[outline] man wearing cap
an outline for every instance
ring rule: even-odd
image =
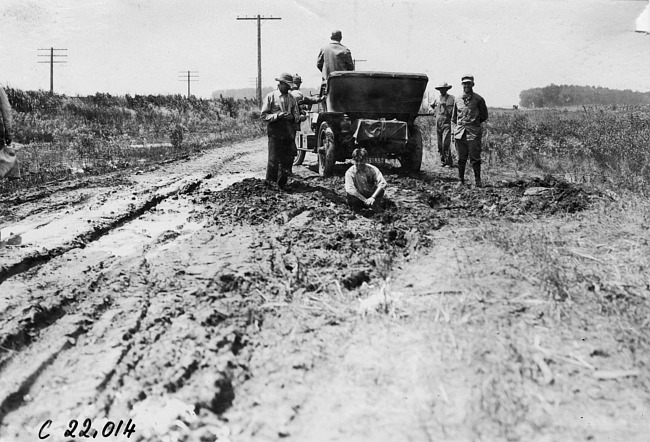
[[[349,207],[355,211],[368,210],[372,212],[376,212],[381,210],[382,202],[387,183],[383,176],[377,167],[367,164],[368,154],[365,148],[356,148],[352,153],[352,158],[354,165],[347,170],[345,176],[345,181],[346,201]]]
[[[433,109],[436,117],[437,145],[442,167],[453,167],[453,159],[451,151],[451,117],[454,106],[454,97],[446,92],[453,87],[444,82],[435,88],[440,92],[440,96],[430,105]]]
[[[340,30],[334,30],[331,34],[331,39],[330,43],[322,48],[319,53],[317,60],[317,68],[322,72],[321,96],[325,95],[327,80],[332,72],[339,71],[354,71],[355,69],[353,60],[349,49],[340,43],[342,38],[342,34]]]
[[[474,77],[470,75],[462,76],[463,94],[455,99],[454,107],[452,112],[451,121],[455,128],[454,136],[458,155],[459,186],[465,183],[464,178],[465,168],[468,158],[473,169],[475,178],[475,183],[476,187],[482,187],[481,174],[481,148],[482,128],[481,124],[488,119],[488,110],[484,99],[478,94],[473,91],[474,81]]]
[[[293,76],[288,73],[284,73],[277,79],[278,89],[269,93],[264,99],[261,111],[261,117],[267,122],[268,148],[268,156],[266,178],[268,182],[277,183],[282,190],[286,184],[296,152],[294,141],[295,133],[295,124],[300,118],[300,113],[295,98],[288,92],[294,87]]]
[[[306,113],[311,105],[316,104],[320,102],[324,99],[324,96],[317,96],[313,97],[305,96],[300,89],[302,82],[301,78],[297,73],[293,77],[294,88],[290,92],[295,99],[299,107],[300,113],[300,122],[306,120]],[[300,130],[300,125],[298,121],[297,126],[297,130]]]
[[[296,135],[297,132],[301,131],[301,123],[307,119],[307,113],[312,105],[319,103],[325,98],[323,95],[313,97],[305,96],[300,89],[302,82],[300,75],[296,74],[293,77],[294,88],[290,92],[296,101],[297,102],[300,114],[300,119],[295,123],[294,142],[297,146]]]

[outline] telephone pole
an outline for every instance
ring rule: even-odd
[[[67,57],[67,55],[63,55],[55,54],[54,50],[55,51],[67,51],[67,49],[59,49],[51,47],[52,48],[39,48],[38,51],[49,51],[49,55],[43,54],[38,54],[39,57],[48,57],[51,59],[48,61],[39,61],[38,63],[50,63],[50,96],[54,93],[53,89],[54,63],[68,63],[64,60],[55,60],[55,57]]]
[[[198,71],[193,71],[187,70],[189,71],[179,71],[179,81],[187,81],[187,97],[189,100],[190,96],[190,83],[193,82],[198,82]]]
[[[281,20],[281,18],[273,17],[263,17],[259,15],[259,14],[253,17],[237,17],[237,20],[257,20],[257,36],[258,58],[258,70],[257,91],[257,95],[258,105],[261,105],[262,101],[262,89],[261,84],[262,80],[261,67],[261,20]]]

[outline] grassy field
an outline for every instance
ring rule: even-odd
[[[208,100],[193,98],[187,99],[179,95],[167,96],[114,96],[99,93],[93,96],[83,97],[51,96],[45,92],[24,91],[8,88],[7,93],[14,112],[14,141],[22,145],[20,157],[23,180],[0,184],[0,192],[5,193],[10,191],[76,175],[94,175],[121,169],[145,166],[151,163],[176,159],[205,148],[263,135],[263,127],[257,117],[258,113],[252,102],[227,98]]]
[[[650,178],[650,107],[583,107],[571,109],[551,109],[517,110],[491,109],[489,119],[485,126],[483,142],[483,165],[486,176],[507,172],[515,175],[528,173],[553,175],[571,182],[601,185],[614,190],[628,190],[638,194],[647,195]],[[429,149],[435,149],[434,118],[420,118],[418,124],[424,127],[425,143]]]

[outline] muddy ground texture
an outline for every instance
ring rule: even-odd
[[[606,198],[592,190],[551,177],[495,181],[483,188],[457,187],[454,177],[433,171],[409,177],[390,167],[383,169],[390,188],[381,214],[355,214],[344,205],[343,167],[332,178],[320,179],[312,167],[299,167],[285,192],[263,181],[264,143],[259,141],[222,149],[176,164],[161,165],[130,175],[122,172],[102,177],[53,183],[34,190],[17,192],[0,198],[3,233],[0,245],[0,440],[36,440],[46,421],[51,440],[64,440],[72,419],[78,419],[77,438],[87,418],[90,436],[112,428],[107,421],[136,424],[130,439],[152,441],[272,440],[297,435],[287,424],[297,421],[302,405],[294,406],[281,418],[252,419],[250,410],[266,401],[257,397],[255,378],[283,373],[282,389],[299,372],[312,373],[337,362],[326,358],[328,347],[347,333],[347,326],[370,312],[388,311],[386,303],[367,303],[361,315],[358,306],[410,262],[438,246],[436,232],[475,225],[489,219],[520,223],[588,209],[593,200]],[[313,343],[292,342],[297,333]],[[335,333],[329,345],[321,333]]]
[[[597,192],[550,177],[501,181],[495,185],[479,189],[468,187],[458,188],[454,180],[438,177],[411,178],[388,168],[385,172],[389,188],[399,190],[384,200],[383,209],[380,213],[354,213],[345,204],[343,177],[304,179],[296,176],[284,192],[258,178],[245,179],[220,192],[198,191],[194,202],[206,205],[207,225],[228,226],[288,226],[281,235],[264,239],[273,243],[268,247],[277,248],[282,261],[271,269],[282,278],[289,276],[292,287],[312,292],[319,290],[319,281],[332,278],[339,280],[346,289],[351,290],[370,280],[389,276],[393,260],[407,257],[419,249],[432,247],[431,232],[439,229],[456,219],[479,218],[497,219],[503,217],[513,221],[561,213],[572,213],[586,209],[591,198],[599,198]]]

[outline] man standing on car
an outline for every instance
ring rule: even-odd
[[[474,81],[474,77],[470,75],[462,76],[463,95],[456,97],[452,114],[451,121],[455,128],[454,136],[458,155],[459,186],[463,186],[465,182],[464,178],[465,168],[468,157],[474,172],[476,187],[482,187],[481,174],[481,150],[482,128],[481,124],[488,119],[488,110],[484,99],[478,94],[473,91]]]
[[[322,48],[319,53],[317,60],[317,68],[322,72],[322,81],[320,95],[323,96],[326,91],[327,80],[332,72],[339,71],[355,71],[354,63],[349,49],[340,43],[342,38],[342,34],[340,30],[334,30],[331,34],[331,39],[330,43]],[[322,103],[323,112],[325,109],[325,103]]]
[[[454,97],[446,92],[453,87],[444,82],[435,88],[440,92],[440,96],[430,105],[433,109],[436,116],[437,145],[442,167],[453,167],[453,159],[451,151],[451,117],[454,106]]]
[[[15,150],[11,146],[12,141],[13,123],[12,112],[8,98],[4,89],[0,85],[0,177],[6,177],[11,180],[20,178],[20,170],[17,159]]]
[[[382,202],[387,183],[378,168],[372,165],[367,164],[368,154],[365,148],[357,148],[352,153],[352,159],[355,164],[346,171],[345,178],[345,182],[346,200],[349,207],[355,211],[360,211],[366,209],[372,212],[377,212],[381,210]]]
[[[288,92],[294,87],[293,76],[288,73],[284,73],[275,80],[279,82],[277,90],[269,93],[264,100],[261,111],[262,118],[267,122],[268,148],[268,158],[266,176],[267,182],[276,183],[283,190],[285,186],[297,151],[294,143],[295,129],[295,124],[300,118],[300,113],[295,98]]]

